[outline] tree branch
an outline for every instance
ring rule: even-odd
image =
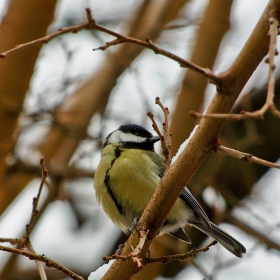
[[[273,17],[269,17],[269,25],[270,27],[268,35],[270,36],[270,42],[269,47],[268,58],[264,61],[269,64],[268,85],[267,96],[265,104],[263,105],[261,109],[254,111],[256,112],[241,111],[240,114],[202,114],[194,111],[190,111],[189,114],[194,117],[199,118],[220,118],[236,120],[240,120],[250,118],[255,118],[261,119],[268,110],[276,117],[280,118],[280,111],[277,110],[274,104],[275,77],[275,69],[276,67],[274,63],[276,54],[278,56],[278,52],[276,48],[277,42],[277,38],[279,30],[279,21]]]
[[[280,169],[280,164],[273,163],[254,156],[250,154],[238,151],[221,145],[219,145],[219,146],[215,148],[214,152],[216,152],[237,158],[241,160],[250,162],[251,163],[255,163],[270,167],[272,167]]]
[[[137,230],[149,231],[148,236],[140,255],[143,259],[146,258],[146,253],[152,241],[158,233],[166,217],[180,194],[211,150],[219,144],[218,138],[225,121],[224,119],[215,119],[203,118],[190,141],[174,164],[167,170],[162,179],[151,200],[141,216],[137,226]],[[217,77],[221,80],[218,90],[207,110],[206,114],[221,113],[229,113],[244,86],[263,58],[266,55],[269,44],[267,36],[268,29],[267,20],[272,16],[280,20],[280,2],[277,0],[270,0],[266,8],[248,40],[235,61],[229,69]],[[112,279],[113,274],[115,278],[124,279],[130,279],[139,269],[130,261],[124,262],[114,262],[110,269],[102,279],[105,280]],[[131,234],[123,249],[122,253],[125,254],[129,252],[131,246],[138,244],[138,237]]]
[[[167,57],[179,63],[180,67],[187,68],[192,70],[203,75],[204,77],[208,78],[211,83],[218,85],[220,81],[217,75],[216,75],[207,68],[203,68],[178,56],[154,44],[147,35],[145,41],[134,38],[120,34],[102,26],[98,24],[95,24],[95,29],[111,35],[118,38],[108,42],[104,45],[97,48],[93,49],[93,51],[98,50],[105,50],[110,47],[114,45],[125,43],[130,43],[139,45],[149,49],[153,50],[155,54],[159,54],[163,56]]]
[[[77,25],[66,27],[58,29],[58,31],[38,39],[25,43],[18,45],[11,49],[2,53],[0,53],[0,58],[4,58],[9,54],[15,51],[31,46],[39,44],[39,43],[44,44],[48,43],[51,40],[63,34],[70,33],[76,33],[81,30],[87,28],[91,28],[92,25],[94,25],[94,19],[92,18],[90,9],[86,9],[86,14],[88,21],[81,23]]]
[[[162,104],[159,97],[156,97],[155,102],[156,104],[160,106],[164,115],[164,121],[162,125],[163,125],[164,135],[161,133],[156,122],[152,113],[150,112],[147,113],[147,116],[151,119],[153,128],[159,137],[161,142],[161,145],[162,153],[166,160],[165,161],[166,166],[170,166],[172,158],[171,157],[171,136],[169,129],[169,120],[168,122],[169,109]]]
[[[84,278],[76,274],[62,265],[49,258],[44,255],[39,255],[35,253],[25,250],[8,247],[0,245],[0,250],[21,255],[26,257],[30,259],[30,260],[34,260],[39,261],[45,263],[47,267],[49,267],[54,268],[60,271],[66,275],[71,279],[76,280],[84,280]]]
[[[22,44],[18,45],[11,49],[0,54],[0,58],[5,58],[9,54],[15,51],[34,45],[41,43],[43,44],[47,43],[52,39],[67,33],[76,33],[81,30],[86,28],[90,29],[94,29],[111,35],[117,38],[107,43],[104,45],[92,50],[105,50],[110,47],[114,45],[125,43],[131,43],[139,45],[147,48],[153,50],[157,54],[159,54],[169,58],[179,63],[181,67],[192,69],[192,70],[201,74],[207,78],[213,83],[217,85],[220,83],[219,78],[207,68],[203,68],[161,48],[153,43],[147,35],[145,41],[120,34],[110,29],[96,23],[95,19],[92,18],[91,11],[89,8],[86,8],[87,21],[74,26],[64,27],[59,29],[58,31],[41,38]]]
[[[217,241],[213,240],[213,241],[204,247],[199,249],[194,248],[190,251],[186,253],[182,254],[177,254],[165,256],[156,257],[147,259],[147,264],[158,262],[165,264],[175,260],[180,261],[185,260],[189,258],[198,253],[203,252],[207,252],[210,248],[210,247],[215,245],[216,243],[217,245]]]

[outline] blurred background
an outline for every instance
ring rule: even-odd
[[[39,206],[40,210],[31,237],[32,244],[38,254],[44,254],[86,278],[93,271],[103,264],[102,257],[113,253],[127,238],[111,222],[96,203],[93,186],[95,170],[100,158],[100,149],[107,134],[123,123],[137,123],[152,131],[151,123],[145,113],[150,110],[160,123],[163,118],[160,108],[154,104],[155,97],[159,96],[164,105],[169,107],[173,140],[172,151],[174,155],[181,143],[188,137],[198,121],[190,117],[188,111],[193,110],[203,112],[215,94],[215,87],[200,75],[182,68],[175,62],[136,45],[126,44],[111,47],[105,51],[91,51],[115,38],[94,30],[82,30],[75,34],[67,34],[54,39],[44,46],[39,44],[15,52],[0,60],[0,237],[21,237],[29,220],[32,206],[32,198],[37,194],[41,175],[39,161],[43,155],[49,175]],[[98,23],[123,34],[143,40],[147,34],[156,44],[201,66],[206,67],[218,73],[225,71],[236,57],[256,24],[268,1],[262,0],[160,0],[128,0],[124,1],[102,0],[31,0],[27,1],[1,0],[0,5],[0,52],[4,52],[18,44],[37,39],[55,31],[59,28],[78,24],[86,20],[85,8],[89,7]],[[210,251],[183,262],[172,262],[166,265],[155,264],[147,266],[132,279],[173,279],[177,280],[186,279],[278,279],[280,272],[280,203],[280,170],[254,165],[214,153],[207,158],[188,186],[213,221],[218,224],[245,245],[248,253],[241,259],[237,259],[219,245],[211,247]],[[280,147],[279,120],[268,113],[262,120],[227,121],[221,136],[223,145],[275,162],[280,158]],[[247,110],[251,111],[260,108],[265,101],[268,66],[263,62],[253,75],[243,91],[233,111]],[[35,280],[40,279],[34,263],[27,258],[0,251],[0,279],[10,280],[25,279]],[[153,244],[150,251],[152,256],[184,252],[195,246],[204,246],[211,240],[196,229],[186,228],[193,242],[190,247],[178,240],[165,236],[158,238]],[[63,274],[53,269],[46,269],[49,280],[66,279]],[[280,109],[280,81],[278,67],[277,74],[275,103]]]

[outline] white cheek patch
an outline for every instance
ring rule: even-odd
[[[139,142],[137,143],[145,142],[146,140],[146,138],[144,137],[134,135],[130,133],[125,133],[119,130],[113,132],[109,138],[108,141],[108,143],[124,142]]]

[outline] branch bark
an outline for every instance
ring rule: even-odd
[[[162,180],[159,187],[155,193],[140,219],[136,229],[145,231],[149,230],[148,239],[144,246],[140,256],[145,259],[147,251],[152,241],[156,236],[168,213],[186,184],[187,184],[208,154],[210,149],[218,145],[218,138],[224,124],[224,120],[216,119],[203,119],[189,143],[177,160],[168,170]],[[280,2],[276,0],[271,0],[268,4],[266,8],[248,40],[235,61],[227,71],[218,75],[221,79],[221,83],[216,94],[207,110],[207,113],[229,113],[242,89],[259,64],[267,53],[269,44],[269,39],[267,35],[269,28],[267,20],[271,15],[280,20]],[[138,272],[138,268],[130,261],[125,262],[115,262],[110,269],[102,279],[130,279],[134,274]],[[123,254],[128,254],[131,250],[131,245],[136,246],[139,238],[135,235],[131,235],[128,240],[123,250]]]

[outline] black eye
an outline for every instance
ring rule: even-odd
[[[140,136],[140,133],[138,132],[134,134],[137,136]]]

